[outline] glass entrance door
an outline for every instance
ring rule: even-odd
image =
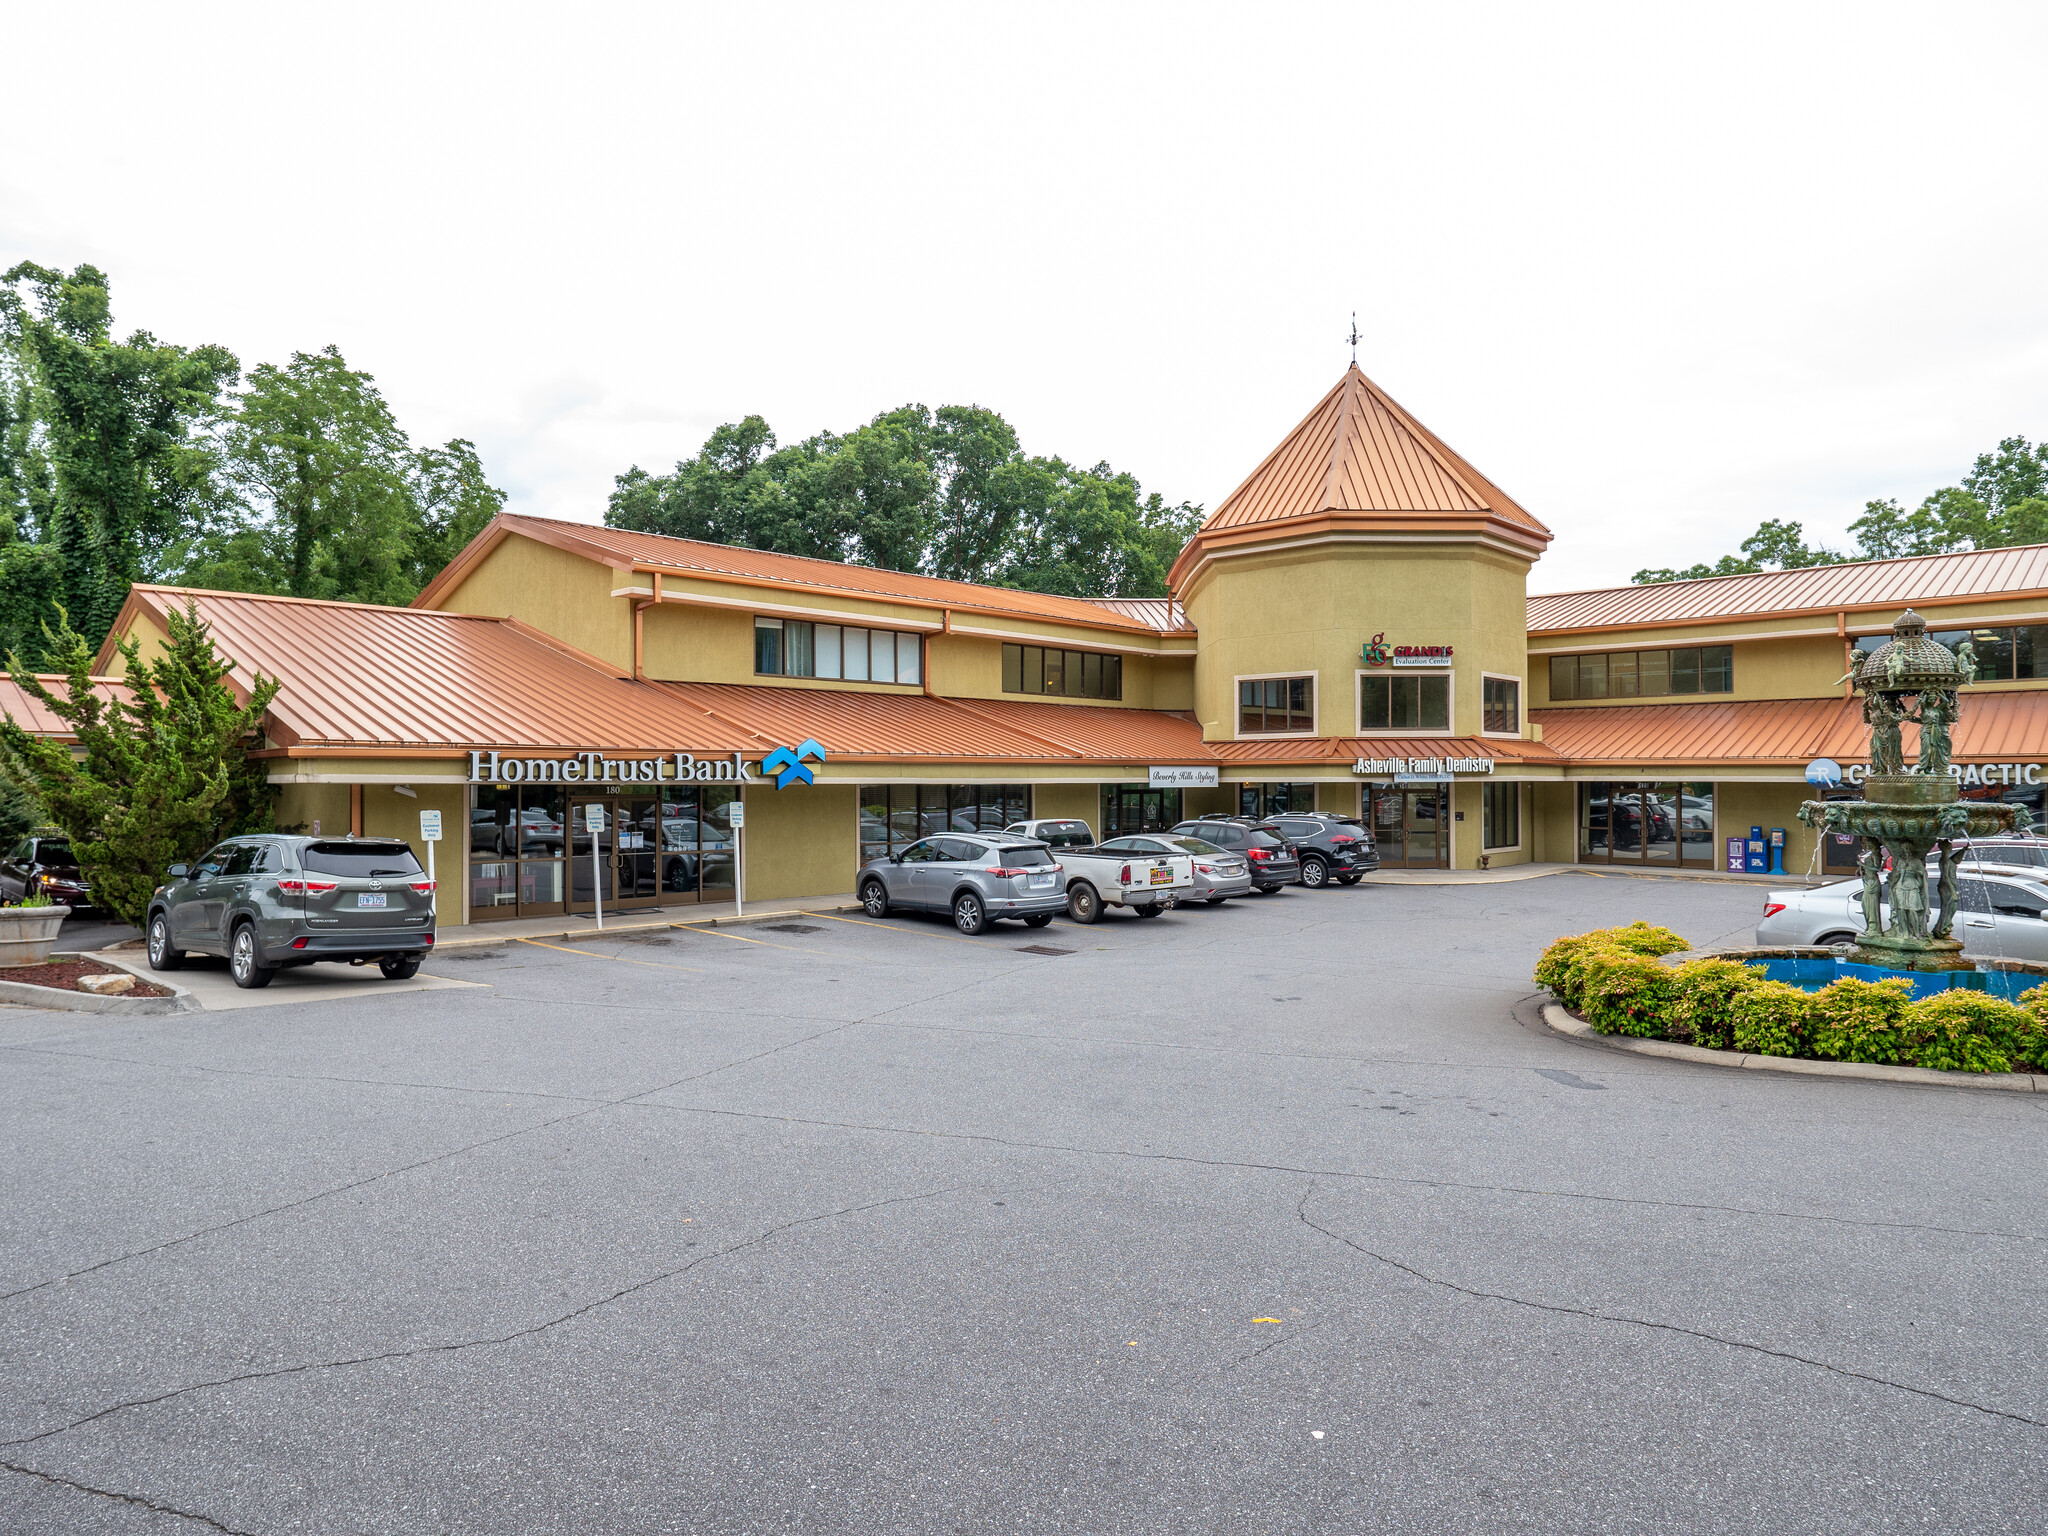
[[[1579,813],[1579,862],[1630,864],[1652,868],[1691,865],[1712,867],[1715,847],[1713,784],[1700,782],[1598,782],[1581,785]]]
[[[600,897],[606,910],[629,910],[657,905],[661,896],[658,853],[661,834],[661,802],[654,797],[592,797],[570,799],[568,910],[577,913],[593,912]],[[595,805],[599,811],[599,827],[591,830],[588,807]]]
[[[1447,809],[1447,786],[1374,786],[1369,787],[1368,819],[1377,845],[1382,868],[1447,868],[1450,854]]]

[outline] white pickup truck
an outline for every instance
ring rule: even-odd
[[[1128,906],[1138,917],[1156,917],[1193,893],[1193,859],[1187,855],[1110,855],[1096,852],[1092,830],[1079,820],[1046,818],[1015,823],[1003,829],[1004,835],[1030,838],[1054,845],[1067,882],[1068,914],[1076,923],[1094,924],[1105,906]]]

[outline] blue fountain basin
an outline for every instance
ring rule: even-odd
[[[1809,991],[1817,991],[1844,977],[1873,982],[1894,978],[1906,979],[1916,1000],[1958,988],[1980,991],[2008,1001],[2016,1001],[2021,994],[2048,981],[2048,976],[2029,972],[1986,968],[1927,972],[1895,969],[1853,962],[1840,957],[1790,956],[1780,955],[1750,959],[1731,953],[1727,958],[1743,959],[1745,964],[1760,965],[1769,979],[1785,982]]]

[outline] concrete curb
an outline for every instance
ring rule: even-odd
[[[852,913],[864,910],[858,903],[829,908],[776,910],[699,920],[664,919],[650,922],[608,923],[602,931],[591,926],[535,933],[522,932],[471,936],[437,942],[429,955],[454,949],[504,945],[522,939],[545,941],[578,939],[588,941],[622,934],[737,926],[769,921],[799,919],[824,913]]]
[[[1673,1042],[1604,1034],[1575,1018],[1558,1003],[1546,998],[1541,1005],[1542,1023],[1555,1034],[1634,1054],[1722,1067],[1933,1086],[2048,1094],[2048,1080],[2024,1073],[1970,1073],[1877,1064],[1837,1062],[1760,1055],[1695,1047]]]
[[[191,992],[161,975],[147,972],[142,966],[111,954],[99,953],[85,954],[52,952],[52,960],[89,959],[123,970],[155,985],[169,989],[174,995],[163,998],[131,998],[117,995],[109,996],[0,980],[0,1000],[46,1009],[121,1016],[147,1016],[199,1011],[201,1006]]]

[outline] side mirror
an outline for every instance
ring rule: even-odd
[[[166,872],[167,879],[180,880],[189,878],[189,867],[181,862],[170,865]]]

